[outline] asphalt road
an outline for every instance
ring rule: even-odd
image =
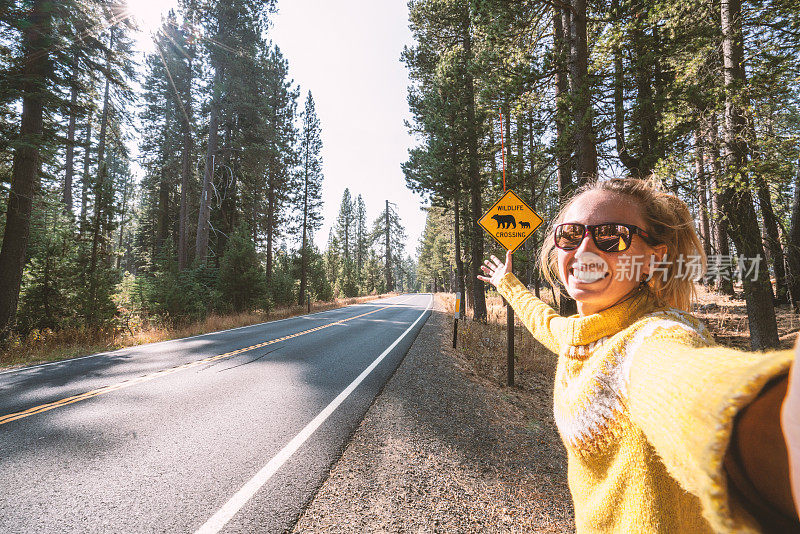
[[[406,295],[299,317],[0,373],[0,533],[84,532],[281,532],[292,527],[304,505],[310,500],[378,392],[398,366],[429,314],[430,295]]]

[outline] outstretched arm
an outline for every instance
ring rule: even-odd
[[[781,417],[781,424],[788,451],[789,469],[795,510],[800,512],[800,367],[798,363],[800,352],[800,335],[795,345],[795,359],[789,376],[788,389],[783,402]]]
[[[797,431],[797,424],[785,418],[781,426],[781,406],[787,396],[787,379],[785,376],[772,382],[740,413],[735,422],[733,435],[728,454],[732,456],[728,461],[737,461],[745,476],[760,496],[787,517],[797,518],[790,485],[790,464],[787,448],[789,435],[787,431]]]
[[[495,286],[499,292],[511,305],[533,336],[549,350],[557,354],[560,350],[555,331],[558,321],[563,320],[555,310],[532,294],[511,272],[512,252],[507,252],[505,264],[492,254],[491,261],[487,259],[481,267],[485,275],[477,278]]]

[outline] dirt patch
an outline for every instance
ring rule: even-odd
[[[573,509],[566,481],[566,456],[556,432],[552,414],[552,367],[541,378],[542,388],[499,387],[451,350],[452,320],[442,299],[437,298],[435,310],[391,380],[376,400],[341,457],[295,527],[295,532],[568,532],[574,531]]]
[[[698,296],[697,302],[693,304],[692,313],[706,324],[714,335],[716,341],[722,345],[736,348],[742,350],[752,350],[750,346],[750,335],[745,300],[742,296],[732,297],[711,291],[700,285],[696,285]],[[775,307],[779,338],[781,343],[780,348],[784,349],[793,348],[800,326],[800,316],[794,313],[790,305],[782,304]]]

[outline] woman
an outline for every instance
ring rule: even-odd
[[[717,347],[709,330],[689,313],[695,278],[704,268],[705,258],[687,205],[652,181],[616,179],[596,182],[579,190],[556,217],[540,257],[543,272],[553,283],[555,276],[577,304],[579,314],[565,318],[529,292],[510,272],[511,254],[504,264],[495,257],[486,261],[479,279],[492,283],[514,308],[534,337],[559,356],[554,389],[554,415],[568,454],[568,478],[579,532],[790,532],[800,529],[790,487],[790,469],[780,421],[780,403],[787,398],[787,408],[800,404],[797,379],[787,397],[787,377],[794,352],[748,353]],[[797,431],[797,423],[791,422],[800,409],[784,411],[784,427]]]

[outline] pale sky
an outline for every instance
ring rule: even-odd
[[[297,109],[301,112],[307,91],[312,91],[322,128],[324,184],[323,189],[324,223],[314,240],[324,250],[329,229],[335,220],[344,189],[348,186],[354,198],[360,193],[364,198],[370,225],[383,208],[386,199],[395,203],[407,234],[406,253],[414,256],[425,221],[419,197],[406,188],[401,166],[414,142],[403,122],[410,117],[406,100],[408,81],[406,68],[399,60],[403,46],[413,42],[408,24],[406,0],[279,0],[269,37],[278,45],[289,64],[290,75],[302,90]],[[132,9],[148,24],[155,24],[159,14],[174,6],[175,0],[130,0]]]

